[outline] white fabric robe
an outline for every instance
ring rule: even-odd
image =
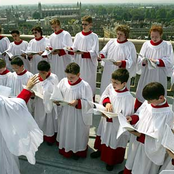
[[[54,135],[57,130],[57,107],[50,99],[51,95],[53,92],[53,90],[58,83],[58,79],[56,75],[52,73],[51,73],[49,77],[43,81],[42,81],[35,85],[35,86],[36,87],[32,88],[43,95],[43,99],[39,98],[40,97],[35,96],[35,103],[34,116],[35,120],[40,128],[46,136],[50,137]]]
[[[151,41],[146,41],[143,45],[140,51],[140,53],[141,55],[146,57],[147,58],[160,59],[164,62],[165,66],[166,67],[158,67],[154,69],[148,69],[147,64],[146,66],[142,66],[142,61],[143,61],[142,57],[139,56],[138,58],[137,67],[138,72],[142,73],[141,74],[138,84],[136,93],[136,97],[140,102],[144,102],[144,99],[142,95],[142,91],[145,86],[146,85],[151,82],[158,82],[162,84],[164,87],[166,92],[167,90],[167,76],[171,76],[174,59],[173,50],[171,43],[166,41],[162,41],[162,43],[156,46],[154,46],[149,42]]]
[[[132,77],[136,75],[136,50],[134,45],[132,42],[128,41],[124,43],[121,43],[121,44],[117,42],[117,39],[111,39],[100,52],[100,54],[102,54],[106,57],[104,58],[111,59],[117,61],[122,61],[122,60],[126,61],[126,68],[129,72],[130,77],[131,78]],[[100,94],[102,94],[106,87],[107,87],[111,80],[111,76],[113,72],[119,68],[119,67],[115,65],[111,62],[107,62],[101,65],[104,65],[104,69],[102,75],[100,91]],[[130,79],[127,84],[128,90],[130,87]]]
[[[97,62],[97,58],[99,50],[99,43],[98,36],[94,33],[93,32],[90,34],[86,36],[83,35],[82,32],[80,32],[76,34],[73,45],[73,49],[75,50],[79,50],[87,52],[89,52],[91,57],[90,59],[86,58],[82,58],[82,56],[78,54],[75,55],[75,59],[74,60],[80,67],[80,75],[82,79],[89,83],[93,92],[93,95],[95,95],[96,85],[96,81],[97,67],[98,63]]]
[[[171,107],[155,108],[154,108],[149,104],[145,101],[135,114],[140,116],[139,117],[139,121],[135,124],[135,128],[137,128],[139,132],[145,132],[152,135],[156,134],[157,138],[156,139],[152,138],[151,137],[146,135],[145,138],[145,143],[143,144],[137,141],[135,136],[133,134],[131,137],[130,145],[129,147],[128,158],[126,162],[126,168],[130,170],[132,170],[132,174],[145,174],[150,173],[157,174],[158,171],[160,166],[164,163],[165,155],[166,151],[164,147],[161,145],[162,137],[166,123],[171,126],[174,120],[174,115],[170,108]]]
[[[59,80],[60,80],[66,76],[64,72],[68,64],[72,62],[72,57],[67,52],[66,55],[60,56],[58,54],[54,55],[52,53],[49,57],[50,60],[49,61],[51,65],[51,71],[58,76]],[[65,47],[71,47],[72,45],[72,39],[70,33],[66,31],[63,31],[59,34],[57,34],[53,33],[49,38],[49,46],[53,48],[53,50],[56,49],[63,49]]]
[[[59,143],[59,149],[60,149],[64,148],[66,152],[71,151],[75,153],[79,151],[83,151],[86,150],[88,142],[89,136],[89,129],[91,124],[92,126],[92,114],[87,114],[87,112],[91,107],[88,101],[92,101],[92,92],[91,88],[88,83],[82,80],[81,82],[75,85],[71,86],[68,82],[67,78],[63,78],[58,85],[58,87],[61,91],[62,94],[65,101],[71,102],[72,100],[81,99],[82,109],[77,109],[73,107],[68,105],[64,106],[62,106],[62,110],[60,116],[60,127],[59,132],[57,136],[57,140]]]
[[[172,160],[170,156],[168,155],[165,160],[165,161],[160,170],[160,174],[173,174],[174,172],[174,165],[172,165]]]
[[[9,87],[9,85],[8,85],[10,80],[11,80],[12,73],[10,72],[6,73],[8,74],[0,75],[0,85],[4,86],[8,86]]]
[[[19,167],[18,157],[16,156],[24,155],[26,156],[28,160],[31,164],[35,164],[35,153],[38,149],[39,145],[41,144],[43,140],[43,136],[42,132],[38,127],[36,123],[29,112],[28,111],[25,101],[23,99],[17,98],[10,99],[5,97],[0,96],[0,110],[1,112],[0,116],[1,120],[0,125],[0,173],[3,174],[20,174]]]
[[[2,37],[4,38],[0,39],[0,52],[2,53],[8,49],[10,42],[8,38],[6,37]],[[9,69],[11,72],[12,68],[11,70],[11,65],[9,59],[7,55],[6,56],[2,56],[1,54],[1,58],[2,58],[6,61],[6,65],[7,69]]]
[[[26,41],[22,41],[22,43],[18,45],[13,42],[9,44],[8,50],[6,51],[10,52],[13,56],[19,55],[19,56],[23,53],[22,50],[25,51],[26,51],[26,50],[28,46],[28,42]],[[29,71],[30,71],[30,67],[29,60],[24,58],[24,57],[21,56],[20,58],[23,60],[25,69]]]
[[[130,133],[126,132],[123,134],[117,139],[116,140],[118,130],[120,125],[118,119],[118,117],[112,118],[112,121],[114,122],[108,122],[107,123],[106,118],[102,117],[101,118],[97,131],[97,135],[100,136],[101,142],[101,144],[105,144],[108,147],[115,149],[119,147],[126,148],[128,140],[129,140],[129,134]],[[111,103],[113,107],[113,112],[116,113],[120,113],[122,110],[123,115],[125,116],[132,115],[134,111],[134,99],[130,92],[128,91],[119,93],[115,91],[112,85],[113,84],[109,84],[103,93],[101,97],[100,102],[102,105],[103,100],[108,97],[109,97]]]
[[[45,51],[46,46],[47,48],[48,43],[48,39],[44,37],[42,39],[37,41],[35,38],[30,41],[27,48],[27,51],[32,51],[36,52]],[[30,61],[30,72],[32,72],[34,74],[38,73],[37,66],[37,64],[42,60],[46,60],[47,62],[47,58],[42,58],[42,56],[41,56],[37,54],[38,55],[34,55],[32,59]]]

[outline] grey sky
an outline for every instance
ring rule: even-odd
[[[36,3],[40,2],[44,4],[53,3],[76,3],[78,1],[80,2],[80,0],[67,0],[68,1],[62,0],[39,0],[41,1],[37,0],[28,0],[30,1],[26,0],[0,0],[0,5],[10,5],[27,4],[38,4]],[[118,0],[81,0],[82,3],[143,3],[141,2],[150,3],[173,3],[174,5],[174,0],[148,0],[144,1],[140,0],[120,0],[122,1]]]

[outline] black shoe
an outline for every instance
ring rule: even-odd
[[[80,157],[74,154],[73,154],[72,158],[75,160],[78,160]]]
[[[124,170],[123,170],[118,173],[119,174],[123,174],[124,172]]]
[[[107,163],[106,168],[106,170],[111,171],[113,170],[114,166],[115,165],[108,165]]]
[[[91,158],[96,158],[100,157],[101,153],[100,151],[95,151],[97,152],[92,152],[90,155]]]

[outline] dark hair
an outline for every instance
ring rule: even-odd
[[[145,100],[154,100],[154,99],[158,100],[161,95],[164,96],[165,94],[165,90],[162,84],[161,84],[157,82],[153,82],[148,84],[143,88],[143,90],[142,94]]]
[[[120,31],[124,33],[126,38],[130,37],[129,36],[130,28],[126,25],[121,25],[117,26],[115,30],[116,30],[116,32]]]
[[[41,35],[42,37],[43,33],[42,30],[40,26],[36,26],[34,27],[33,27],[31,31],[33,32],[34,31],[38,31]]]
[[[129,77],[129,73],[127,69],[120,68],[120,69],[115,70],[112,74],[112,78],[113,80],[117,80],[121,82],[121,83],[126,82],[128,81]]]
[[[65,70],[65,73],[70,73],[76,75],[80,72],[80,66],[77,64],[73,62],[68,65],[67,66]]]
[[[12,29],[11,34],[16,34],[20,35],[20,32],[17,30],[13,30]]]
[[[14,57],[11,61],[11,65],[16,65],[20,66],[24,65],[23,60],[19,57],[18,56]]]
[[[3,68],[7,67],[6,66],[6,63],[4,59],[0,58],[0,69]]]
[[[43,60],[39,62],[37,66],[38,71],[46,71],[46,72],[50,71],[51,66],[50,65],[47,61]]]
[[[89,23],[92,23],[92,17],[88,15],[87,15],[83,17],[82,16],[81,21],[85,21]]]
[[[0,24],[0,34],[2,32],[2,28]]]

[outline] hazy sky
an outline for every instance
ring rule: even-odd
[[[27,4],[38,4],[36,3],[40,2],[44,4],[53,3],[76,3],[78,1],[80,2],[80,0],[4,0],[0,0],[0,5],[10,5]],[[82,3],[143,3],[141,2],[150,3],[174,3],[174,0],[144,0],[146,1],[138,0],[81,0]]]

